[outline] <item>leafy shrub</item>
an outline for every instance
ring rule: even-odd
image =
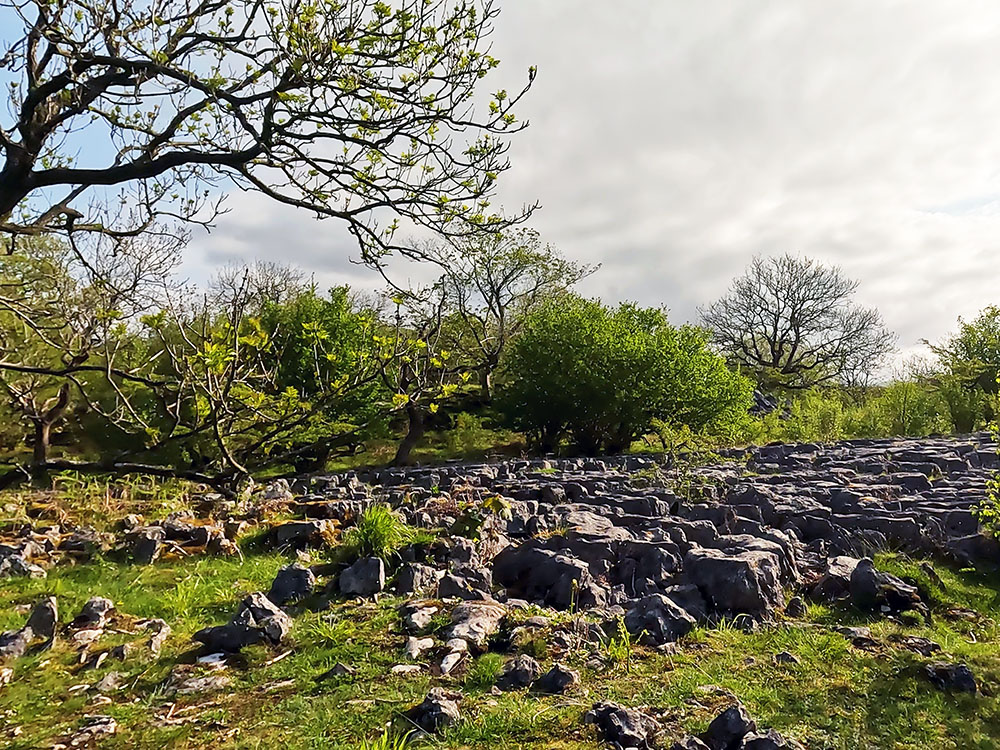
[[[467,538],[478,542],[488,521],[496,519],[507,520],[511,518],[511,505],[502,496],[493,494],[488,496],[480,502],[469,503],[461,508],[461,513],[449,530],[450,535]]]
[[[552,452],[566,436],[585,454],[626,450],[634,439],[649,429],[654,418],[696,430],[735,431],[736,422],[745,419],[753,388],[747,379],[729,370],[721,358],[708,350],[706,332],[690,326],[672,327],[662,310],[641,308],[627,303],[613,309],[594,301],[566,294],[531,313],[520,336],[513,342],[501,367],[499,402],[512,426],[525,432],[537,447]]]
[[[936,345],[925,342],[938,359],[938,371],[930,374],[928,381],[933,384],[948,404],[951,420],[957,432],[966,433],[979,429],[997,416],[995,401],[1000,373],[1000,307],[992,306],[983,309],[972,322],[959,319],[959,330]]]
[[[813,388],[798,393],[778,409],[762,417],[748,422],[739,442],[758,444],[773,442],[831,442],[848,437],[845,421],[846,399],[839,388]]]
[[[477,415],[461,412],[455,415],[453,428],[448,431],[446,436],[448,448],[451,453],[458,455],[465,455],[474,453],[490,445],[491,432],[484,427],[481,420]]]
[[[833,442],[844,437],[844,404],[838,393],[832,389],[814,389],[804,393],[793,401],[790,406],[788,419],[784,421],[784,432],[783,439],[793,441]]]
[[[985,498],[972,510],[984,528],[995,537],[1000,538],[1000,470],[992,474],[987,483]],[[994,441],[1000,441],[1000,419],[991,425]]]
[[[995,473],[988,482],[986,496],[974,510],[976,517],[986,530],[994,536],[1000,538],[1000,473]]]
[[[847,432],[853,437],[925,436],[930,434],[951,432],[952,427],[947,403],[940,394],[921,384],[911,381],[897,381],[877,390],[860,405],[850,410],[846,419]]]
[[[948,371],[964,378],[986,393],[993,394],[1000,391],[1000,330],[1000,307],[990,306],[981,311],[973,321],[959,320],[959,330],[940,344],[931,347]]]
[[[348,530],[344,539],[345,546],[354,555],[360,557],[374,556],[386,560],[402,547],[413,539],[415,530],[410,527],[387,506],[382,504],[376,504],[365,509],[359,518],[356,526]]]
[[[988,412],[989,404],[989,397],[982,389],[975,385],[970,385],[954,375],[945,375],[937,379],[936,384],[937,390],[947,405],[951,422],[956,432],[965,434],[972,432],[983,423]]]
[[[871,388],[850,398],[846,390],[836,388],[814,389],[802,392],[790,400],[784,410],[776,411],[752,422],[742,436],[743,442],[760,444],[774,441],[789,442],[831,442],[844,439],[868,437],[921,436],[938,433],[947,433],[953,431],[952,410],[945,395],[938,389],[922,382],[906,380]]]
[[[309,286],[285,300],[265,303],[259,327],[270,343],[261,353],[261,359],[273,373],[273,390],[281,394],[297,394],[310,418],[300,418],[298,429],[283,438],[282,448],[300,450],[293,462],[298,471],[311,471],[323,467],[326,461],[337,449],[383,433],[387,422],[385,404],[388,398],[382,380],[373,376],[381,361],[376,338],[378,323],[375,312],[357,305],[347,287],[333,287],[325,297]],[[351,436],[342,442],[330,439],[339,435]]]

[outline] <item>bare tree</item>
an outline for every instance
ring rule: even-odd
[[[457,319],[458,326],[451,326],[449,341],[469,362],[472,369],[477,372],[483,400],[489,402],[492,396],[492,377],[509,342],[519,331],[527,313],[546,297],[566,291],[598,268],[564,259],[552,245],[542,244],[537,230],[522,228],[501,232],[477,234],[425,243],[419,252],[445,269],[438,283],[449,308],[448,313]]]
[[[0,114],[0,231],[16,237],[62,232],[138,235],[169,216],[184,222],[210,222],[218,209],[218,195],[232,186],[261,193],[281,203],[345,221],[359,241],[365,261],[376,262],[385,253],[410,250],[392,241],[399,219],[447,234],[469,224],[500,229],[509,221],[488,208],[497,177],[508,168],[506,136],[522,128],[512,111],[530,84],[517,92],[496,91],[484,102],[480,82],[499,62],[490,53],[489,38],[499,10],[495,1],[401,0],[393,5],[377,0],[325,3],[308,0],[164,0],[154,3],[115,0],[2,0],[8,45],[0,51],[0,66],[12,92],[6,120]]]
[[[237,304],[244,299],[249,310],[257,315],[266,305],[284,303],[308,287],[306,274],[296,267],[269,261],[256,260],[250,263],[230,263],[219,269],[211,280],[209,286],[209,295],[214,305],[224,308]]]
[[[701,312],[702,322],[712,330],[714,343],[732,362],[753,372],[764,387],[800,389],[831,382],[855,384],[871,375],[894,348],[895,336],[886,329],[877,310],[857,305],[853,300],[858,283],[845,277],[838,267],[826,267],[814,261],[785,254],[779,257],[755,257],[744,274],[734,280],[727,294]]]

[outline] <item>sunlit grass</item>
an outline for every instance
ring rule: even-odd
[[[281,749],[356,748],[408,730],[401,714],[420,701],[430,686],[441,685],[462,692],[462,721],[433,742],[412,740],[409,747],[598,749],[597,737],[580,720],[595,699],[660,708],[669,738],[701,729],[737,695],[762,726],[773,727],[813,747],[847,750],[942,748],[996,748],[1000,742],[1000,649],[996,619],[1000,611],[996,575],[935,566],[945,584],[935,595],[933,623],[909,627],[840,607],[810,605],[806,625],[780,622],[748,632],[732,622],[713,629],[698,628],[684,640],[679,654],[667,655],[634,644],[628,672],[608,664],[599,669],[587,665],[601,646],[574,645],[567,654],[554,652],[544,631],[532,641],[532,651],[547,669],[556,658],[583,672],[582,687],[565,696],[541,696],[519,691],[494,696],[490,690],[508,654],[490,653],[472,658],[451,676],[393,675],[390,668],[405,661],[396,598],[358,604],[333,598],[327,609],[297,611],[289,642],[278,649],[256,647],[245,650],[242,666],[230,666],[231,689],[217,694],[172,698],[165,689],[170,671],[191,656],[191,634],[200,627],[226,622],[242,595],[267,588],[277,570],[289,561],[283,555],[259,554],[240,559],[194,558],[142,567],[102,561],[52,570],[49,579],[0,581],[0,600],[12,602],[0,610],[0,628],[21,626],[26,607],[50,592],[58,595],[63,623],[92,595],[110,596],[127,619],[161,616],[174,630],[158,660],[143,654],[81,672],[77,652],[63,641],[53,651],[30,655],[17,661],[13,683],[0,689],[0,709],[4,727],[20,727],[18,737],[0,728],[0,747],[22,750],[47,746],[79,725],[86,714],[107,713],[119,720],[119,733],[101,743],[101,748]],[[892,635],[922,635],[942,645],[944,659],[968,662],[985,690],[983,696],[953,695],[934,690],[920,675],[925,658],[888,644]],[[73,685],[92,685],[112,670],[123,672],[123,688],[110,705],[95,707],[93,690],[69,691]],[[831,628],[842,623],[868,625],[883,646],[873,653],[857,649]],[[878,565],[914,579],[923,574],[918,561],[883,555]],[[954,606],[976,609],[977,622],[949,619],[945,613]],[[102,646],[141,638],[111,633]],[[775,654],[788,651],[799,663],[774,663]],[[337,677],[336,664],[350,669]]]

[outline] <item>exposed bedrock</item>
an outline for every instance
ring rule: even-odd
[[[676,468],[654,457],[628,456],[603,459],[513,460],[499,463],[369,471],[304,479],[297,483],[298,505],[315,517],[351,520],[366,504],[383,501],[399,509],[413,525],[448,529],[462,525],[454,498],[466,503],[498,495],[509,504],[510,518],[489,518],[490,543],[474,543],[457,535],[406,561],[394,586],[399,592],[423,592],[469,600],[526,600],[565,610],[598,608],[627,617],[631,627],[660,642],[683,635],[692,623],[741,616],[767,620],[795,594],[822,601],[851,598],[861,607],[885,611],[920,609],[919,594],[905,583],[874,570],[866,559],[879,550],[899,550],[971,564],[1000,562],[1000,546],[982,531],[972,509],[982,500],[990,474],[998,466],[997,447],[985,433],[962,438],[907,440],[857,440],[828,445],[776,445],[724,453],[723,462],[685,470],[679,483]]]

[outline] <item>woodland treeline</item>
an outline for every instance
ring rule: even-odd
[[[573,289],[598,269],[573,261],[531,230],[532,199],[513,211],[494,205],[496,185],[509,168],[508,143],[525,125],[514,113],[538,73],[533,67],[516,89],[491,87],[499,62],[490,49],[496,2],[283,0],[134,3],[31,0],[0,4],[5,26],[0,61],[10,95],[0,123],[0,384],[5,398],[0,442],[9,468],[2,483],[38,480],[57,470],[178,476],[232,490],[252,477],[321,469],[339,456],[363,454],[372,440],[394,440],[393,462],[407,463],[428,432],[512,430],[522,451],[600,453],[696,440],[722,443],[972,431],[994,419],[1000,354],[1000,310],[988,308],[893,379],[885,376],[896,343],[877,311],[855,303],[856,282],[834,268],[795,255],[761,256],[692,325],[671,324],[665,309],[585,299]],[[192,232],[212,225],[236,188],[300,209],[301,222],[326,219],[352,233],[361,259],[386,281],[383,295],[316,287],[308,270],[259,263],[221,269],[211,282],[194,288],[178,278],[176,268]],[[390,277],[388,260],[402,256],[434,270],[435,283],[412,289]]]

